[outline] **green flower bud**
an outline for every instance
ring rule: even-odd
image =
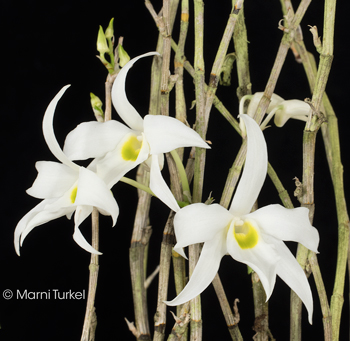
[[[109,52],[109,48],[107,44],[106,37],[102,28],[102,26],[100,26],[98,34],[97,43],[97,49],[100,53],[100,55],[104,55],[104,53],[108,53]]]
[[[114,23],[114,19],[113,17],[110,21],[108,26],[105,32],[105,36],[108,40],[109,39],[113,38],[114,34],[113,23]]]
[[[92,93],[90,93],[90,100],[91,106],[93,110],[95,117],[98,122],[104,122],[104,113],[102,109],[102,106],[103,104],[99,97],[98,97]]]
[[[124,49],[122,45],[119,44],[118,47],[119,62],[119,66],[121,67],[125,66],[125,65],[130,59],[129,55],[127,53]]]

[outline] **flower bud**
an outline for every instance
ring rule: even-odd
[[[92,93],[90,93],[90,100],[91,106],[93,110],[95,117],[98,122],[104,122],[104,113],[102,109],[102,106],[103,104],[99,97],[98,97]]]
[[[105,37],[108,39],[112,39],[114,35],[113,22],[114,24],[114,19],[113,17],[110,21],[108,26],[105,32]]]
[[[119,66],[121,67],[125,66],[125,65],[130,59],[129,55],[127,53],[121,44],[118,44],[118,48],[119,62]]]
[[[100,26],[98,34],[97,43],[97,49],[100,53],[100,55],[104,55],[104,53],[108,53],[109,52],[109,48],[106,39],[106,37],[103,30],[102,26]]]

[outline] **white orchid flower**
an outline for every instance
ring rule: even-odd
[[[119,122],[112,120],[104,123],[94,122],[84,122],[67,135],[63,152],[72,160],[81,160],[89,158],[96,158],[90,166],[95,168],[97,173],[107,182],[108,186],[112,186],[116,183],[131,169],[146,161],[150,168],[150,188],[154,194],[174,211],[180,210],[178,204],[162,176],[161,171],[164,161],[164,153],[169,152],[177,148],[191,146],[210,148],[196,132],[175,118],[158,115],[147,115],[143,118],[129,102],[126,96],[125,89],[126,76],[129,70],[138,59],[153,55],[160,55],[156,52],[150,52],[131,59],[119,72],[114,82],[112,90],[112,101],[116,110],[128,127]]]
[[[37,198],[44,199],[35,207],[24,216],[16,226],[14,239],[15,249],[18,255],[20,254],[20,248],[25,238],[34,228],[47,222],[65,215],[69,218],[75,211],[75,225],[73,237],[77,244],[87,251],[92,253],[101,254],[90,245],[85,239],[79,229],[79,225],[90,215],[95,206],[101,214],[111,215],[113,221],[113,225],[115,225],[119,212],[119,208],[110,190],[104,181],[93,172],[72,162],[62,151],[55,137],[53,129],[53,117],[57,103],[68,87],[65,85],[50,103],[45,113],[43,121],[43,131],[45,140],[51,152],[61,163],[56,162],[40,161],[35,164],[38,171],[38,175],[31,188],[27,189],[28,194]]]
[[[310,225],[307,208],[287,209],[279,205],[269,205],[250,213],[261,189],[267,173],[267,149],[263,134],[257,123],[244,113],[241,118],[244,122],[247,132],[247,154],[243,173],[229,210],[217,204],[207,205],[199,203],[186,206],[176,213],[174,220],[175,233],[177,241],[174,250],[185,257],[183,247],[197,243],[204,243],[200,257],[189,282],[180,294],[173,300],[165,303],[171,306],[182,304],[195,297],[205,290],[214,278],[219,268],[220,262],[224,255],[229,254],[236,260],[246,264],[257,273],[265,290],[268,300],[275,285],[276,274],[283,279],[305,304],[309,314],[309,322],[312,323],[313,301],[310,286],[303,270],[283,241],[297,241],[316,253],[319,241],[318,231]]]
[[[276,126],[281,127],[291,118],[301,120],[306,122],[310,111],[310,106],[304,101],[294,99],[290,100],[285,100],[281,97],[275,94],[273,94],[269,105],[266,111],[267,116],[264,120],[260,127],[261,127],[262,131],[267,125],[274,115],[274,122]],[[248,106],[247,113],[248,116],[253,117],[260,101],[263,96],[264,92],[258,92],[253,95],[247,95],[243,97],[240,102],[240,108],[239,110],[240,114],[243,114],[245,100],[251,99]]]

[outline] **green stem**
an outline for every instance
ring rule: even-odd
[[[194,64],[195,74],[194,80],[195,82],[196,108],[196,130],[203,139],[205,139],[206,132],[205,127],[205,118],[204,111],[205,107],[204,68],[203,46],[204,30],[204,2],[201,0],[194,0],[194,18],[195,40],[194,46],[195,50]],[[205,149],[201,148],[196,148],[195,157],[194,173],[193,196],[193,202],[201,202],[204,176],[204,169],[206,153]],[[191,300],[190,305],[191,314],[190,331],[190,341],[202,341],[202,325],[201,302],[199,294],[198,296]],[[200,248],[200,244],[194,244],[189,246],[189,275],[191,276],[199,258]]]
[[[174,150],[170,152],[175,162],[178,172],[180,176],[183,192],[184,200],[188,202],[189,204],[191,201],[191,195],[190,188],[187,177],[186,172],[184,168],[183,164],[176,150]]]
[[[254,340],[259,341],[268,341],[270,332],[268,325],[268,319],[269,313],[268,306],[268,302],[266,302],[266,294],[259,277],[255,272],[252,272],[251,277],[253,290],[254,308],[255,319],[253,329],[256,333],[254,336]]]
[[[181,5],[181,13],[180,28],[179,39],[177,47],[178,47],[175,53],[174,63],[175,69],[175,74],[177,78],[175,86],[175,107],[176,113],[175,115],[177,119],[186,124],[187,119],[186,106],[185,96],[183,82],[184,67],[185,57],[185,52],[184,52],[188,29],[189,23],[189,0],[182,0]],[[178,148],[177,151],[181,160],[183,160],[183,156],[184,148]]]
[[[236,61],[238,80],[239,87],[237,89],[237,95],[240,102],[242,97],[248,94],[251,94],[251,86],[249,66],[248,47],[248,42],[247,33],[244,16],[244,8],[243,4],[235,26],[233,35],[233,39],[235,48]]]
[[[299,25],[305,12],[311,1],[312,0],[302,0],[300,3],[296,13],[288,26],[288,29],[284,30],[284,34],[281,41],[274,64],[267,84],[263,95],[256,110],[256,121],[260,123],[268,107],[283,65],[288,51],[292,43],[295,30]]]
[[[145,286],[148,250],[148,245],[151,232],[148,221],[151,196],[147,193],[143,191],[139,191],[139,197],[137,209],[135,217],[134,225],[129,252],[130,270],[134,305],[135,321],[137,336],[137,340],[151,341],[148,317],[147,292]],[[143,165],[140,165],[137,177],[143,182],[147,184],[149,180],[149,173],[145,170]]]
[[[153,196],[155,196],[155,195],[148,186],[147,186],[136,181],[126,177],[123,177],[118,181],[123,182],[141,190],[148,193],[149,194]]]
[[[223,63],[226,55],[229,43],[231,41],[236,23],[238,19],[240,11],[242,6],[243,0],[237,0],[230,15],[222,38],[213,64],[210,76],[209,84],[206,90],[205,106],[204,110],[205,124],[205,130],[209,120],[209,116],[219,81]]]
[[[175,238],[174,233],[173,220],[175,213],[171,211],[164,229],[163,234],[163,238],[161,243],[160,262],[160,266],[158,287],[157,310],[154,319],[155,323],[154,328],[154,336],[153,341],[163,341],[165,336],[166,318],[166,313],[167,307],[164,301],[166,301],[167,297],[169,278],[172,250],[174,243]]]
[[[332,340],[332,319],[327,297],[316,255],[310,251],[308,258],[316,284],[320,300],[323,318],[325,340]],[[311,92],[314,92],[317,72],[316,65],[313,55],[307,51],[303,41],[303,35],[300,27],[299,26],[295,38],[295,42],[294,46],[296,51],[296,58],[302,61],[310,86]],[[332,155],[333,151],[329,136],[327,126],[334,127],[338,131],[337,126],[329,122],[327,124],[323,124],[321,127],[327,158],[332,175],[333,173],[333,162],[340,164],[340,155],[337,157]],[[327,114],[327,117],[335,118],[335,114],[326,94],[324,92],[323,99],[323,106],[321,110]],[[291,306],[296,316],[300,316],[301,306],[300,299],[294,295]],[[294,11],[289,0],[282,3],[285,16],[286,15],[287,7],[290,11]],[[303,247],[300,252],[302,252],[301,259],[305,259],[306,250]],[[335,181],[342,178],[342,174],[338,172],[337,178]],[[339,140],[336,135],[332,135],[337,142]]]

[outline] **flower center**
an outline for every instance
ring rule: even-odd
[[[77,193],[77,188],[78,190],[77,186],[75,187],[74,187],[71,193],[70,198],[72,203],[74,203],[76,199]]]
[[[136,161],[137,158],[140,152],[140,151],[142,144],[142,140],[140,141],[137,136],[131,135],[124,143],[121,149],[121,154],[124,160],[129,161]]]
[[[247,249],[252,248],[257,244],[259,237],[258,233],[256,229],[251,222],[247,221],[243,222],[239,220],[238,224],[236,223],[234,227],[233,232],[235,238],[237,242],[242,249]]]

